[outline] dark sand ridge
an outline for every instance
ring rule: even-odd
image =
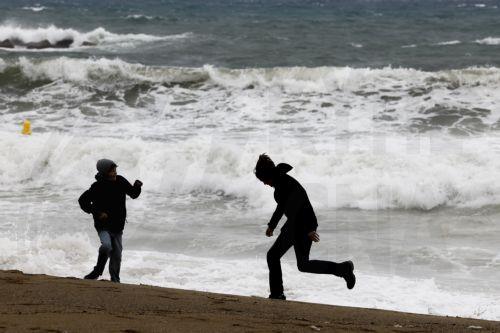
[[[72,278],[64,278],[41,275],[30,275],[17,271],[0,271],[0,332],[82,332],[273,332],[313,332],[317,331],[338,332],[500,332],[500,322],[469,319],[412,314],[380,310],[344,307],[287,301],[269,300],[257,297],[245,297],[138,285],[116,284],[105,281],[89,281]]]

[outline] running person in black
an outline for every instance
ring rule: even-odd
[[[280,259],[293,245],[295,251],[298,269],[302,272],[321,274],[332,274],[344,278],[348,289],[352,289],[356,282],[353,263],[349,261],[341,263],[308,259],[312,242],[319,242],[319,236],[316,230],[318,226],[316,217],[305,190],[295,179],[287,174],[292,168],[289,164],[281,163],[276,166],[266,154],[261,154],[254,170],[255,176],[265,184],[275,188],[274,197],[277,203],[277,207],[268,225],[266,236],[271,237],[281,217],[285,215],[287,220],[281,229],[281,233],[267,254],[267,260],[269,271],[270,294],[269,298],[286,300],[283,290],[283,286]]]

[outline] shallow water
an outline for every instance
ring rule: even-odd
[[[355,261],[358,285],[350,292],[339,278],[298,273],[292,251],[284,257],[285,292],[290,299],[325,303],[500,320],[499,295],[498,204],[500,200],[499,71],[497,56],[500,34],[496,1],[458,3],[454,1],[304,1],[258,2],[184,1],[146,2],[46,1],[38,3],[5,1],[0,4],[0,39],[17,38],[27,42],[73,38],[73,46],[63,50],[0,49],[0,268],[68,276],[84,276],[94,264],[98,243],[90,217],[79,210],[77,198],[93,181],[95,160],[107,156],[119,164],[118,172],[132,181],[137,178],[145,183],[140,199],[127,201],[129,214],[124,239],[123,281],[209,291],[266,296],[268,288],[265,255],[273,240],[263,235],[274,206],[272,190],[255,180],[253,169],[257,156],[263,152],[294,167],[290,174],[305,185],[319,219],[321,242],[313,246],[311,258]],[[27,138],[19,134],[23,120],[31,119],[34,134]],[[98,44],[90,47],[81,45],[85,40]]]

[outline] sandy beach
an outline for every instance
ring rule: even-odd
[[[0,271],[0,293],[2,300],[0,304],[0,332],[178,332],[312,332],[316,331],[339,332],[500,332],[500,322],[450,317],[431,316],[370,309],[343,307],[287,301],[268,300],[260,297],[246,297],[164,288],[142,285],[115,284],[107,281],[88,281],[70,277],[65,278],[42,275],[31,275],[16,271]]]

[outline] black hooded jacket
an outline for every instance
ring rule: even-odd
[[[281,163],[276,166],[277,173],[274,178],[273,185],[275,189],[274,196],[277,206],[268,225],[273,231],[284,214],[288,218],[281,230],[295,236],[301,236],[306,235],[312,231],[316,231],[318,226],[316,217],[306,192],[297,180],[287,174],[292,168],[289,164]]]
[[[81,195],[78,201],[82,210],[87,213],[92,213],[94,220],[94,225],[97,231],[104,230],[114,232],[123,232],[126,217],[126,194],[133,199],[137,198],[141,192],[141,187],[132,185],[123,177],[118,174],[115,181],[105,179],[97,174],[96,179],[97,181],[92,184],[90,188]],[[106,221],[101,221],[99,217],[101,213],[105,213],[109,216]]]

